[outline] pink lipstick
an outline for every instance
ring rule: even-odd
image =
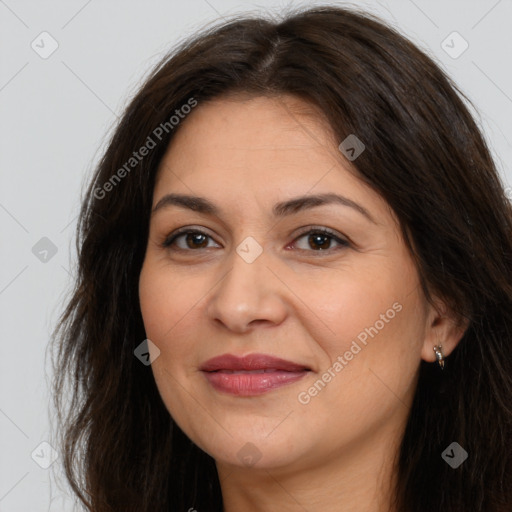
[[[308,366],[263,354],[251,354],[240,358],[231,354],[225,354],[206,361],[200,368],[211,385],[218,391],[239,396],[254,396],[268,392],[297,381],[304,377],[311,370]]]

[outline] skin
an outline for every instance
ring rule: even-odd
[[[394,475],[393,461],[401,439],[415,389],[421,359],[435,363],[434,345],[441,341],[445,356],[451,352],[463,334],[438,298],[435,308],[425,301],[413,261],[400,234],[396,218],[386,202],[356,176],[325,121],[313,107],[292,96],[256,97],[231,96],[201,104],[182,122],[160,165],[154,190],[153,207],[169,192],[204,196],[222,209],[219,217],[174,205],[159,208],[152,214],[147,250],[140,276],[139,289],[141,309],[147,336],[161,351],[152,364],[156,384],[169,413],[191,440],[215,459],[221,483],[225,511],[286,511],[307,510],[382,511],[389,505]],[[236,354],[265,353],[306,365],[312,369],[304,379],[256,397],[239,397],[215,391],[198,369],[206,360],[224,353]],[[306,405],[298,400],[351,346],[353,341],[398,302],[402,309],[369,339],[345,366]],[[297,196],[335,192],[365,207],[375,223],[353,208],[337,204],[319,206],[276,219],[272,214],[274,204]],[[196,239],[182,236],[169,249],[161,246],[170,233],[184,226],[202,230],[208,237]],[[264,251],[250,264],[235,249],[250,235]],[[328,227],[350,243],[345,247],[331,238],[317,240],[305,234],[312,227]],[[252,464],[238,455],[240,450],[253,454]]]

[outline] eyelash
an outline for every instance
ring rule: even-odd
[[[336,249],[324,249],[316,250],[298,249],[301,251],[324,254],[333,252],[333,250],[339,250],[350,246],[350,243],[346,240],[340,237],[334,232],[326,228],[318,228],[314,227],[300,234],[291,242],[294,243],[306,235],[318,234],[325,235],[341,245]],[[182,228],[167,237],[161,245],[164,248],[170,250],[173,243],[181,236],[189,234],[197,234],[204,235],[209,238],[213,239],[209,234],[197,229],[192,229]],[[192,252],[200,250],[202,248],[196,249],[185,249],[180,248],[176,249],[171,249],[186,252]]]

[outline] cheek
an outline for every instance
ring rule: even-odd
[[[316,331],[315,340],[323,345],[323,349],[333,358],[349,349],[353,340],[358,340],[363,348],[369,340],[388,336],[398,342],[405,325],[412,319],[414,324],[419,318],[417,314],[417,295],[415,275],[396,272],[392,270],[367,266],[360,270],[351,269],[341,272],[337,272],[316,278],[314,287],[312,282],[297,282],[294,291],[301,297],[305,297],[304,318],[312,318],[308,328]]]
[[[186,391],[189,387],[187,370],[193,366],[191,359],[194,355],[191,342],[191,337],[194,327],[191,323],[194,305],[197,307],[201,296],[199,288],[194,286],[192,278],[183,279],[176,270],[171,271],[168,266],[152,262],[145,262],[139,278],[139,300],[146,336],[159,348],[160,353],[151,366],[157,388],[170,414],[183,430],[190,431],[192,412],[186,413],[190,408],[190,395]]]
[[[181,273],[176,268],[157,261],[149,261],[142,269],[139,280],[139,292],[140,306],[146,335],[160,350],[159,356],[151,365],[155,380],[166,405],[173,415],[188,406],[186,398],[190,378],[197,379],[197,363],[205,358],[202,354],[205,345],[204,338],[201,334],[201,327],[204,322],[204,301],[213,285],[206,281],[204,272],[193,275]],[[181,390],[184,394],[176,391]]]
[[[147,337],[161,343],[165,341],[184,318],[191,309],[201,298],[199,286],[194,286],[194,280],[189,278],[180,278],[179,273],[164,265],[160,265],[149,262],[143,266],[139,280],[139,296],[141,312]]]
[[[327,405],[334,406],[341,401],[352,400],[346,395],[357,396],[363,401],[360,406],[353,404],[355,409],[371,409],[386,401],[386,397],[393,399],[393,393],[403,396],[407,393],[419,365],[424,334],[425,312],[423,298],[414,267],[406,261],[403,265],[385,269],[368,266],[363,272],[353,271],[339,274],[338,279],[321,282],[316,289],[310,288],[307,305],[316,315],[307,315],[315,320],[308,325],[310,332],[323,353],[321,373],[330,369],[337,376],[322,391]],[[331,368],[338,360],[337,370]],[[376,403],[373,397],[379,397]]]

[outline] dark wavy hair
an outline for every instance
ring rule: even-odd
[[[172,137],[187,119],[172,127],[168,119],[192,99],[198,104],[232,93],[266,96],[292,95],[321,109],[339,142],[354,133],[367,148],[352,164],[358,177],[386,200],[398,218],[403,237],[416,264],[424,294],[432,304],[435,293],[468,325],[457,348],[447,358],[444,373],[434,364],[421,361],[416,392],[396,462],[397,483],[393,505],[396,511],[511,512],[512,498],[512,210],[486,142],[468,108],[471,102],[433,60],[397,31],[373,15],[354,8],[319,6],[295,9],[280,17],[248,15],[213,25],[180,44],[155,67],[124,111],[83,199],[77,235],[78,265],[75,287],[54,334],[54,398],[66,478],[83,505],[92,512],[139,512],[179,510],[222,511],[222,497],[214,459],[194,445],[173,421],[160,396],[150,368],[134,357],[134,349],[146,338],[138,298],[138,280],[146,248],[156,171]],[[453,470],[440,455],[455,440],[470,454],[461,466]],[[144,156],[130,161],[150,137],[157,144]]]

